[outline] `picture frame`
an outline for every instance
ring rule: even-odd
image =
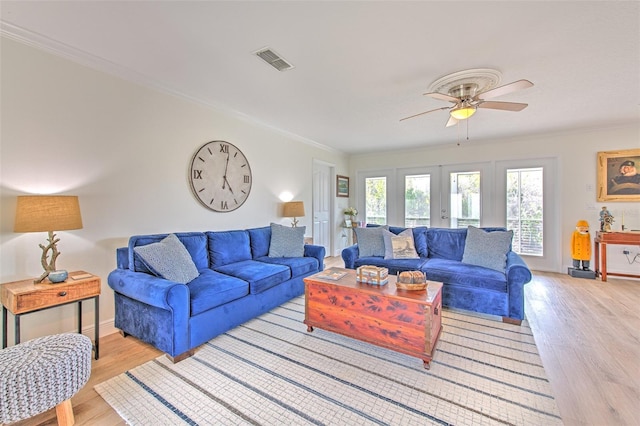
[[[637,170],[640,166],[640,149],[597,152],[597,201],[604,202],[635,202],[640,201],[640,175]]]
[[[349,177],[345,176],[337,175],[336,178],[336,196],[339,197],[349,197]]]

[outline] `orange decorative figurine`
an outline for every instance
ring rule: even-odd
[[[569,268],[569,275],[576,277],[587,278],[595,278],[595,273],[589,269],[591,254],[591,238],[589,232],[589,223],[585,220],[579,220],[576,225],[576,228],[572,235],[571,246],[572,254],[573,268]]]

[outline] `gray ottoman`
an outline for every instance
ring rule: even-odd
[[[59,424],[74,424],[74,419],[70,398],[85,385],[90,376],[92,343],[89,338],[81,334],[65,333],[38,338],[0,350],[0,423],[10,423],[31,417],[55,407]]]

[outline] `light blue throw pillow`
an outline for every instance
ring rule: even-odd
[[[271,223],[271,236],[268,257],[304,257],[304,235],[306,230],[306,226],[298,227],[289,227],[273,223]]]
[[[374,256],[385,257],[385,248],[383,236],[383,231],[388,230],[388,226],[360,228],[354,228],[356,235],[359,252],[359,257],[367,257]]]
[[[148,268],[156,275],[171,281],[186,284],[200,275],[189,253],[185,247],[175,234],[170,234],[160,242],[134,247],[134,252],[138,254]]]
[[[464,252],[462,262],[464,263],[481,266],[501,272],[505,272],[506,266],[507,254],[510,250],[513,236],[513,231],[499,231],[487,232],[472,226],[468,226]]]
[[[385,249],[384,259],[412,259],[419,258],[415,248],[413,229],[409,228],[396,235],[387,229],[382,231]]]

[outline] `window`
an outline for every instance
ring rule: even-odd
[[[513,249],[516,253],[537,256],[543,256],[543,168],[523,168],[521,169],[507,169],[506,208],[507,229],[514,230]]]
[[[365,217],[366,223],[377,224],[383,225],[387,223],[387,205],[386,201],[387,193],[387,184],[386,177],[372,177],[365,179]]]
[[[451,228],[466,228],[470,225],[480,227],[480,172],[474,171],[472,172],[458,172],[450,173],[450,224]]]
[[[409,175],[405,176],[405,195],[404,199],[405,205],[405,227],[430,226],[430,194],[431,176],[428,174],[424,175]]]

